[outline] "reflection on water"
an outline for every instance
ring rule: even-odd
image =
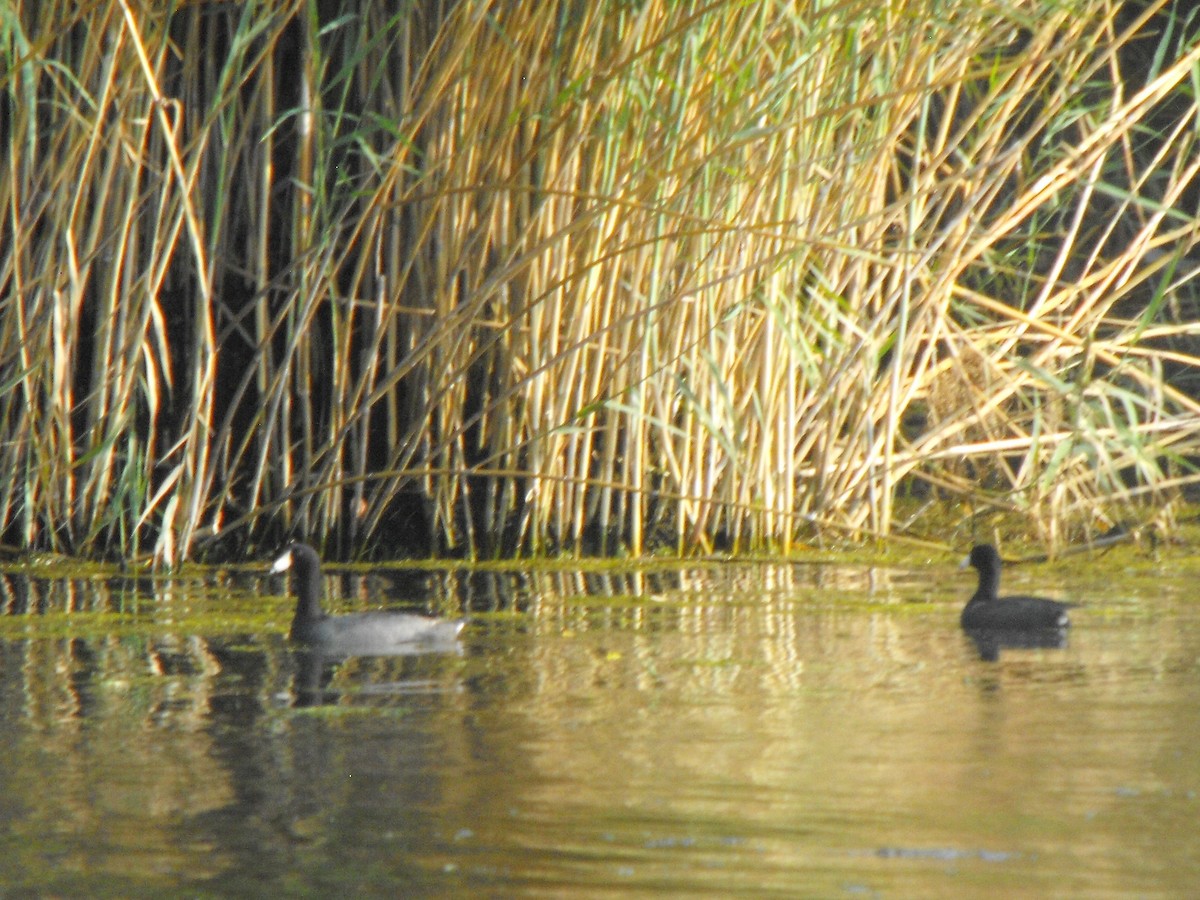
[[[964,632],[974,643],[982,660],[989,661],[998,661],[1001,650],[1062,648],[1067,646],[1068,628],[1053,628],[1040,630],[969,629]]]
[[[413,659],[424,656],[461,654],[461,646],[453,642],[434,645],[413,645],[410,652],[383,656],[346,658],[340,655],[328,655],[320,649],[305,647],[294,649],[291,654],[295,669],[291,700],[297,707],[307,707],[337,705],[344,699],[360,703],[368,696],[378,698],[445,689],[436,682],[413,672]]]
[[[339,611],[416,600],[422,612],[472,615],[460,653],[332,660],[287,644],[291,602],[253,573],[144,580],[0,578],[0,893],[59,894],[599,896],[620,893],[816,896],[1188,895],[1200,872],[1191,836],[1200,806],[1200,619],[1184,579],[1159,579],[1141,595],[1088,593],[1068,643],[975,642],[957,627],[965,586],[947,566],[943,586],[929,593],[930,572],[746,564],[616,573],[378,572],[328,577]]]

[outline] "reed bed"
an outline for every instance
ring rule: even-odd
[[[375,4],[47,2],[0,13],[5,178],[0,184],[0,529],[9,544],[87,554],[149,555],[167,565],[211,546],[232,554],[297,533],[342,554],[409,551],[471,554],[789,548],[799,541],[933,533],[955,541],[1000,521],[1053,546],[1118,521],[1165,523],[1191,480],[1200,434],[1193,279],[1197,269],[1197,44],[1194,26],[1161,1],[1134,13],[1107,0],[872,3],[605,2]]]

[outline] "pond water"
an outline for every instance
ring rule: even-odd
[[[820,897],[1189,896],[1200,881],[1200,613],[1193,567],[1145,560],[1132,551],[1102,573],[1040,565],[1010,571],[1005,584],[1083,602],[1066,647],[1003,650],[991,661],[958,629],[957,615],[974,582],[947,559],[916,569],[798,564],[713,563],[616,573],[374,570],[325,579],[339,611],[402,602],[473,615],[457,653],[334,661],[313,659],[284,640],[292,606],[281,583],[247,570],[176,579],[56,578],[9,570],[0,582],[0,896],[362,896],[583,897],[661,895]]]

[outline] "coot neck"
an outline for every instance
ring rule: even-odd
[[[1000,567],[995,565],[980,567],[978,570],[979,578],[977,590],[971,599],[971,603],[984,602],[997,599],[999,590],[1000,576]]]
[[[325,617],[320,605],[321,583],[319,561],[313,555],[296,549],[293,553],[293,562],[298,600],[291,628],[292,635],[302,632]]]

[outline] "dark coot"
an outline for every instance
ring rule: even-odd
[[[998,597],[1001,563],[1000,555],[992,545],[983,544],[974,546],[964,564],[977,569],[979,576],[978,588],[963,610],[960,622],[965,630],[989,630],[1009,632],[1022,632],[1059,629],[1069,626],[1068,609],[1075,605],[1038,597],[1026,596]]]
[[[456,647],[456,639],[466,620],[448,620],[407,613],[381,611],[335,616],[325,615],[320,606],[321,581],[319,556],[311,546],[295,542],[272,564],[271,573],[276,574],[292,570],[298,601],[288,638],[328,651],[349,655],[380,655],[403,654],[440,649],[452,650]]]

